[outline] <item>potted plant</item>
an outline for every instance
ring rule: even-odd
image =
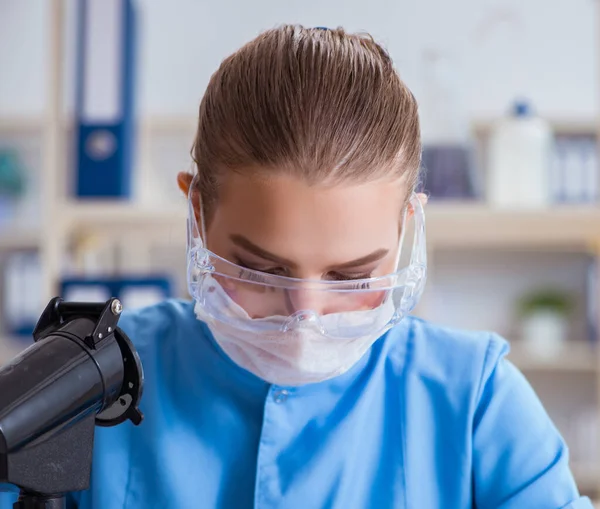
[[[573,300],[566,292],[554,289],[540,289],[525,295],[518,301],[518,313],[520,321],[520,327],[521,337],[526,347],[538,356],[548,358],[556,356],[564,346],[567,340],[569,325],[569,318],[573,309]]]
[[[16,151],[10,150],[0,150],[0,226],[7,224],[13,219],[16,204],[19,198],[24,194],[25,188],[23,169],[21,165]]]

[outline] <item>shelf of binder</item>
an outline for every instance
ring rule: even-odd
[[[135,60],[134,56],[135,24],[132,0],[121,0],[114,2],[105,2],[101,0],[85,0],[79,3],[78,23],[79,53],[77,58],[76,99],[76,123],[77,143],[75,195],[79,198],[111,198],[126,199],[131,196],[134,143],[134,78]]]
[[[10,229],[6,231],[0,231],[0,250],[29,250],[38,248],[40,244],[40,236],[37,231],[30,231],[22,232],[15,229]]]
[[[572,462],[570,466],[579,489],[584,492],[595,492],[598,485],[598,479],[600,479],[600,464],[583,462]]]
[[[588,205],[554,205],[545,209],[515,210],[504,210],[492,208],[482,203],[458,203],[429,203],[426,209],[428,242],[434,247],[478,248],[497,247],[527,247],[536,248],[549,247],[583,249],[596,242],[600,234],[600,207]]]
[[[586,250],[590,244],[594,244],[600,236],[600,207],[556,205],[549,209],[520,211],[494,209],[482,203],[428,203],[426,210],[427,243],[433,248],[550,247]],[[61,209],[61,218],[70,232],[85,231],[107,231],[116,234],[140,229],[148,230],[149,234],[163,235],[165,230],[175,233],[180,232],[184,240],[187,214],[187,205],[183,199],[176,203],[151,204],[110,202],[67,202]]]
[[[600,371],[600,366],[598,366],[597,353],[593,345],[588,342],[582,341],[571,341],[567,343],[558,355],[548,358],[541,357],[525,347],[520,341],[511,341],[511,350],[507,358],[518,368],[524,372],[557,372],[579,374],[589,374],[594,375]]]
[[[68,202],[61,211],[61,215],[64,219],[65,224],[71,232],[83,232],[108,230],[118,235],[128,230],[148,230],[157,234],[164,234],[165,229],[173,231],[180,231],[183,239],[185,239],[187,212],[187,203],[182,199],[181,203],[165,204],[146,204],[127,202]]]

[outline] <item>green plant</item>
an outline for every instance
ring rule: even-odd
[[[20,196],[24,193],[25,187],[25,181],[22,167],[18,155],[15,151],[4,150],[0,150],[0,196],[15,198]]]
[[[547,311],[559,314],[565,316],[572,312],[574,305],[572,297],[565,292],[560,290],[550,289],[540,289],[524,295],[519,301],[517,307],[518,313],[521,318],[529,316],[536,312],[543,311]]]

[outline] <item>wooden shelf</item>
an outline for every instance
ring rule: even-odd
[[[595,134],[598,130],[598,120],[592,116],[586,118],[582,117],[575,118],[561,117],[546,118],[555,133],[560,134]],[[472,129],[475,135],[484,135],[488,133],[492,127],[500,118],[480,118],[472,120]]]
[[[70,230],[82,231],[111,229],[120,232],[133,229],[178,229],[185,235],[187,212],[187,205],[183,201],[180,205],[170,204],[157,204],[153,206],[118,202],[102,202],[76,203],[72,202],[62,207],[61,216]]]
[[[44,127],[44,117],[40,116],[12,116],[10,117],[4,117],[0,118],[0,135],[10,134],[37,133],[41,133]]]
[[[578,247],[585,248],[600,239],[600,207],[588,206],[563,206],[555,205],[552,209],[538,210],[497,210],[483,204],[473,203],[451,203],[436,202],[426,205],[426,224],[428,241],[432,247],[454,247],[458,248],[499,247]]]
[[[170,133],[193,132],[197,129],[198,117],[193,115],[146,115],[138,118],[137,122],[138,128],[153,133]],[[11,115],[0,117],[0,133],[5,134],[5,133],[40,132],[45,128],[48,120],[44,115]],[[62,119],[61,124],[64,129],[71,129],[75,122],[75,118],[65,114]]]
[[[516,340],[511,343],[511,351],[507,358],[516,365],[521,371],[532,371],[565,372],[596,374],[600,369],[600,360],[597,353],[588,342],[580,341],[575,341],[571,342],[555,356],[551,358],[543,358]]]
[[[597,493],[600,485],[600,465],[591,463],[591,464],[576,462],[572,462],[570,467],[578,487],[581,492],[592,492]]]
[[[194,133],[198,126],[198,117],[191,115],[180,115],[154,116],[150,115],[141,119],[140,125],[143,129],[152,133]]]
[[[588,249],[600,240],[600,207],[582,206],[560,206],[550,210],[528,211],[511,211],[495,210],[482,204],[446,203],[430,203],[426,210],[427,240],[431,248],[533,248],[550,247],[576,249]],[[85,203],[70,202],[62,206],[60,214],[69,230],[113,230],[118,232],[134,229],[168,229],[180,232],[184,235],[187,212],[185,203],[152,205],[121,202],[99,202]]]
[[[138,124],[142,129],[146,129],[152,132],[177,132],[193,130],[197,129],[198,115],[180,114],[164,114],[162,115],[143,115],[138,120]],[[556,133],[597,133],[597,121],[594,117],[582,118],[557,117],[547,119]],[[43,115],[13,115],[0,119],[0,131],[39,130],[43,128],[45,120]],[[498,121],[497,117],[474,119],[471,124],[475,135],[484,135],[489,132],[493,125]],[[73,119],[66,115],[63,119],[65,126],[72,125]]]
[[[39,247],[41,236],[39,230],[32,228],[25,228],[21,229],[16,227],[10,227],[9,229],[0,231],[0,250],[8,249],[12,250],[21,249],[34,249]]]

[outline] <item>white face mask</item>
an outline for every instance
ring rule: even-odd
[[[386,329],[375,327],[376,333],[352,339],[342,339],[328,338],[310,326],[297,328],[285,332],[269,330],[263,332],[243,330],[224,321],[216,320],[206,312],[200,303],[196,303],[195,310],[197,318],[207,324],[216,341],[225,353],[238,365],[270,383],[282,386],[296,386],[323,381],[343,374],[359,361]],[[342,314],[344,323],[354,323],[358,325],[373,322],[374,313],[378,315],[377,322],[383,325],[389,321],[395,310],[393,302],[389,299],[382,306],[374,310],[330,314],[319,317],[322,322],[339,320]],[[236,303],[231,299],[217,282],[213,280],[214,290],[211,294],[211,299],[222,299],[221,304],[232,317],[247,319],[253,323],[273,320],[273,318],[253,319]]]

